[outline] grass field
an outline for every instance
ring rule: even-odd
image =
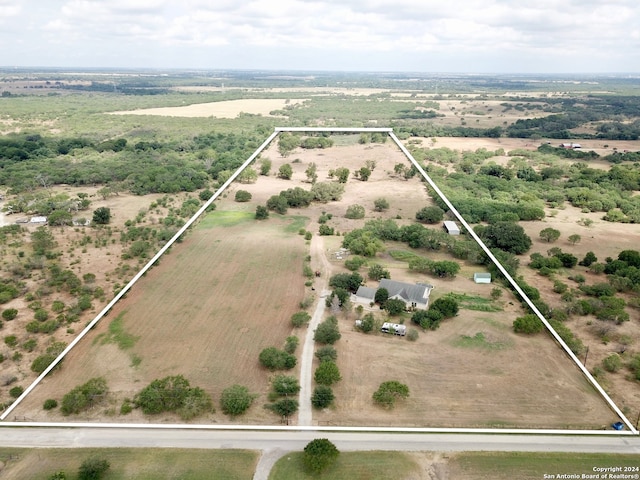
[[[106,480],[155,480],[161,478],[167,479],[171,478],[185,480],[247,480],[252,479],[258,457],[257,452],[236,450],[132,449],[116,449],[112,448],[98,449],[0,449],[0,461],[5,463],[4,468],[0,470],[0,479],[14,479],[47,480],[54,472],[64,471],[70,480],[74,479],[83,460],[94,456],[108,461],[111,467],[101,479]]]
[[[395,452],[342,452],[335,463],[324,471],[318,474],[312,474],[305,471],[302,461],[303,454],[299,452],[290,453],[281,458],[272,469],[269,480],[305,480],[309,479],[326,480],[342,479],[365,480],[378,480],[412,478],[419,478],[419,466],[410,454]]]
[[[599,477],[590,477],[581,475],[597,475],[593,467],[601,468],[616,467],[623,468],[628,466],[627,475],[638,475],[640,466],[640,460],[639,456],[575,453],[530,453],[526,452],[512,453],[467,452],[453,455],[450,464],[450,478],[458,480],[483,480],[488,478],[496,480],[538,480],[544,478],[564,478],[560,475],[578,475],[578,477],[563,477],[567,478],[613,478],[601,473]],[[618,470],[615,474],[625,473],[625,470]]]

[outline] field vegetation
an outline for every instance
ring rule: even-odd
[[[0,401],[7,405],[81,328],[187,220],[278,125],[392,126],[412,153],[579,356],[589,351],[589,367],[630,414],[640,378],[639,290],[637,238],[640,224],[637,92],[623,80],[600,81],[588,95],[569,84],[559,93],[543,83],[509,79],[439,79],[437,95],[430,79],[345,78],[321,75],[312,81],[273,81],[273,88],[259,90],[260,81],[229,72],[222,90],[213,78],[184,75],[143,80],[126,76],[74,78],[64,71],[49,75],[12,71],[1,78],[0,152],[3,224],[0,228],[2,325]],[[114,414],[123,404],[133,406],[141,388],[165,377],[183,375],[217,405],[224,391],[234,386],[256,399],[240,417],[247,422],[275,422],[279,417],[264,408],[272,388],[268,365],[260,367],[260,353],[267,349],[291,368],[297,366],[295,348],[286,339],[307,321],[292,317],[313,293],[313,273],[320,260],[304,243],[321,233],[326,252],[342,247],[351,251],[346,259],[331,258],[329,275],[349,275],[362,268],[356,283],[336,284],[327,304],[333,316],[320,330],[320,340],[341,351],[334,363],[342,380],[332,386],[330,407],[318,413],[318,422],[355,424],[375,409],[371,396],[379,384],[392,378],[407,385],[412,395],[393,411],[400,424],[413,424],[412,410],[433,410],[429,423],[453,424],[457,407],[463,425],[514,424],[516,405],[532,412],[525,425],[564,424],[559,418],[542,420],[523,389],[514,396],[512,412],[492,419],[481,403],[476,417],[463,405],[415,404],[429,392],[420,375],[443,391],[442,380],[464,385],[469,362],[482,380],[455,393],[473,399],[479,390],[495,390],[500,379],[523,375],[499,366],[514,354],[543,352],[554,360],[538,365],[541,378],[557,370],[559,361],[546,334],[513,332],[513,321],[528,315],[469,236],[449,237],[436,224],[451,215],[417,177],[415,169],[380,135],[285,135],[274,143],[186,237],[96,329],[94,338],[69,356],[47,384],[25,403],[24,418],[61,416],[56,408],[42,412],[44,400],[56,399],[93,378],[104,378],[109,387],[105,406],[82,413],[91,419]],[[373,326],[368,336],[351,327],[358,314],[348,295],[360,285],[387,277],[438,284],[431,305],[454,299],[459,312],[414,322],[421,335],[411,343],[383,337]],[[107,114],[156,107],[169,107],[253,99],[279,99],[285,106],[266,114],[238,111],[235,118],[192,118]],[[411,365],[388,376],[373,373],[365,386],[354,385],[358,366],[393,363]],[[436,364],[417,349],[430,349],[444,359],[452,347],[461,352],[451,371],[435,368],[431,378],[418,366]],[[410,321],[411,314],[392,309],[393,301],[385,312],[374,307],[374,326],[394,313],[394,322]],[[468,281],[475,270],[491,271],[495,285],[483,290]],[[563,373],[571,389],[590,392],[575,373]],[[47,215],[46,227],[13,221]],[[558,148],[563,140],[583,143],[580,149]],[[600,425],[600,407],[588,405]],[[129,418],[140,420],[141,409],[135,409]],[[256,211],[264,213],[264,222],[255,222]],[[385,411],[379,421],[392,422]]]

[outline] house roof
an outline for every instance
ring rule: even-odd
[[[377,289],[363,286],[360,286],[356,292],[356,296],[364,298],[369,299],[372,301],[374,300]]]
[[[430,292],[433,288],[433,286],[426,284],[412,284],[386,279],[381,279],[379,288],[385,288],[389,294],[389,298],[398,296],[408,302],[412,302],[424,304],[427,302]]]

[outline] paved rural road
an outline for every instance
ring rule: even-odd
[[[633,454],[640,454],[640,438],[636,436],[538,435],[506,434],[473,434],[361,432],[338,432],[305,430],[269,431],[200,429],[189,429],[164,424],[161,428],[77,427],[19,427],[14,423],[9,426],[0,425],[0,447],[121,447],[223,449],[235,449],[301,451],[308,442],[316,438],[328,438],[342,451],[366,451],[375,450],[398,451],[521,451],[544,452],[591,452]]]

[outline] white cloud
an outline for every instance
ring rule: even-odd
[[[500,64],[500,56],[527,58],[541,67],[558,64],[568,56],[581,57],[585,67],[601,59],[607,59],[607,65],[618,64],[620,69],[640,69],[639,8],[636,0],[542,0],[532,3],[515,0],[329,0],[250,0],[244,2],[229,0],[85,0],[0,0],[0,47],[18,38],[27,52],[36,52],[43,41],[59,48],[81,48],[92,52],[94,65],[115,58],[126,59],[135,53],[137,62],[148,52],[157,62],[162,54],[167,66],[186,66],[187,59],[210,60],[212,67],[225,68],[217,63],[218,59],[244,61],[244,69],[260,64],[268,47],[280,63],[273,68],[297,68],[304,49],[317,60],[314,64],[327,69],[347,69],[355,65],[344,58],[357,58],[371,70],[386,70],[394,62],[393,53],[399,58],[424,55],[446,60],[447,67],[458,64],[457,70],[465,70],[470,56],[485,56]],[[15,58],[31,64],[43,64],[40,58],[16,54]],[[54,62],[57,52],[49,52],[41,57]],[[502,70],[513,68],[509,60],[503,60]],[[288,57],[297,59],[287,66]]]

